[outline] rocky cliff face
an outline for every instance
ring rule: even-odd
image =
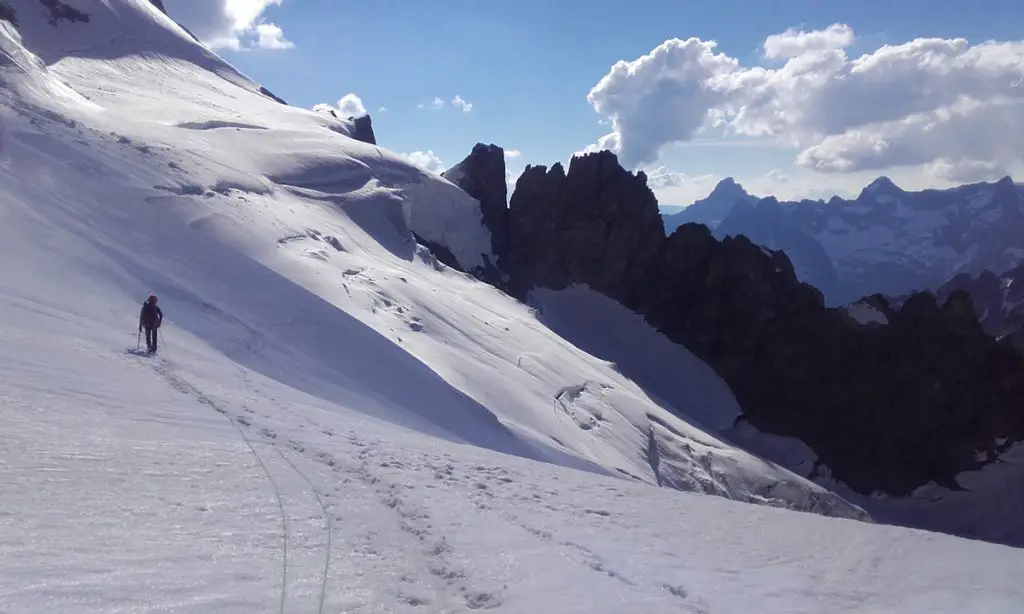
[[[569,167],[528,167],[518,181],[508,212],[508,244],[499,262],[509,291],[523,299],[532,287],[560,288],[585,283],[643,315],[652,325],[708,362],[731,386],[745,412],[744,418],[764,432],[797,437],[811,447],[836,478],[859,492],[881,491],[900,496],[930,481],[955,487],[955,474],[994,461],[1002,449],[1024,436],[1024,357],[998,344],[980,327],[968,293],[952,292],[940,302],[930,294],[915,294],[897,307],[879,296],[869,300],[870,317],[852,310],[826,308],[821,291],[800,282],[787,255],[758,246],[744,237],[716,239],[706,226],[689,223],[665,237],[656,201],[642,172],[635,175],[622,169],[613,153],[601,152],[574,158]]]
[[[510,247],[502,268],[510,277],[512,291],[522,295],[533,286],[561,288],[584,280],[594,289],[629,306],[635,282],[653,263],[664,238],[663,225],[654,195],[646,185],[646,175],[635,176],[620,167],[614,154],[605,151],[574,157],[567,173],[559,163],[548,169],[542,166],[527,167],[518,180],[510,205]]]
[[[938,297],[946,297],[958,291],[964,291],[970,294],[978,315],[980,323],[984,330],[1002,342],[1024,354],[1024,264],[1000,275],[987,271],[976,277],[965,274],[958,275],[937,290]]]
[[[14,10],[4,0],[0,0],[0,20],[7,21],[16,27],[18,25],[17,16]]]
[[[508,198],[505,177],[506,170],[504,149],[493,144],[487,145],[477,143],[468,157],[455,166],[442,173],[443,177],[461,188],[471,196],[480,202],[483,222],[491,234],[492,252],[499,260],[507,253],[509,242]]]
[[[353,122],[354,128],[352,134],[352,138],[369,144],[376,145],[376,141],[371,118],[368,114],[357,118],[348,118]]]

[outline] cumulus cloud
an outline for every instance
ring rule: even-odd
[[[427,151],[415,151],[411,153],[402,153],[400,155],[411,163],[427,171],[435,174],[439,174],[444,171],[446,167],[442,161],[431,149]]]
[[[771,180],[775,181],[779,183],[784,183],[788,182],[788,176],[780,169],[772,169],[766,173],[766,177]]]
[[[460,95],[455,95],[451,102],[452,105],[462,110],[462,112],[467,113],[472,112],[473,104],[464,100]]]
[[[325,104],[319,104],[314,107],[314,111],[328,112],[333,111],[337,117],[345,119],[353,117],[360,117],[367,114],[366,109],[360,97],[353,93],[345,94],[338,102],[336,106]]]
[[[854,42],[854,32],[849,26],[842,24],[834,24],[823,30],[807,32],[802,30],[798,31],[791,28],[782,33],[769,36],[764,43],[764,54],[766,59],[787,59],[801,56],[809,52],[830,49],[844,49]]]
[[[601,138],[595,146],[615,150],[627,167],[651,164],[665,145],[692,140],[703,133],[747,138],[760,136],[799,150],[797,164],[822,172],[855,172],[904,165],[974,168],[1005,165],[1021,160],[1023,153],[1017,146],[1024,132],[1024,41],[970,43],[963,39],[924,38],[897,45],[886,45],[852,60],[843,49],[855,39],[851,28],[838,24],[817,32],[789,31],[765,40],[765,57],[786,60],[780,68],[743,67],[738,60],[718,51],[714,41],[670,39],[636,60],[618,62],[592,89],[587,97],[595,110],[612,124],[612,132]]]
[[[642,169],[647,176],[648,180],[648,186],[653,190],[658,190],[666,188],[674,188],[683,186],[689,184],[705,184],[715,178],[711,175],[688,175],[684,173],[670,170],[663,166],[653,168],[646,168]]]
[[[1007,168],[997,162],[972,160],[966,159],[954,161],[946,159],[941,159],[926,165],[925,170],[931,175],[955,183],[970,183],[995,180],[1010,174]]]
[[[517,158],[521,156],[521,152],[518,150],[511,149],[504,150],[504,157],[511,159]]]
[[[265,20],[262,15],[270,5],[281,5],[283,0],[165,0],[164,4],[169,15],[186,27],[197,37],[212,48],[225,48],[235,50],[257,48],[281,50],[295,47],[285,36],[280,27]]]
[[[254,26],[256,33],[256,46],[263,49],[275,49],[280,50],[293,48],[295,44],[285,39],[281,28],[271,23],[261,23]]]

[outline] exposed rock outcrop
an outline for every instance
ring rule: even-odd
[[[48,20],[51,25],[55,25],[61,21],[88,23],[90,19],[89,15],[67,4],[61,0],[38,0],[49,12]]]
[[[283,105],[287,105],[287,102],[283,99],[277,96],[272,92],[264,86],[260,86],[259,91],[263,95],[268,97]]]
[[[654,262],[664,238],[664,231],[655,196],[648,187],[644,173],[635,176],[621,168],[614,153],[604,151],[573,157],[567,174],[561,164],[554,164],[550,170],[542,166],[528,166],[518,180],[510,205],[510,248],[502,268],[510,277],[510,290],[521,297],[532,286],[560,288],[579,282],[588,284],[594,289],[629,306],[633,306],[632,295],[638,279]]]
[[[151,3],[163,13],[167,16],[167,12],[164,6],[163,1],[164,0],[150,0]]]
[[[499,259],[505,255],[508,249],[509,239],[508,199],[507,193],[505,155],[503,149],[493,144],[487,145],[478,142],[467,157],[458,164],[442,173],[442,177],[458,186],[471,196],[480,202],[483,222],[491,234],[492,252]]]
[[[348,118],[353,122],[354,128],[352,134],[352,138],[369,144],[376,145],[376,141],[371,118],[368,114],[358,117]]]
[[[358,117],[347,117],[348,124],[343,126],[333,127],[331,129],[357,140],[373,145],[377,145],[372,125],[372,121],[369,115],[368,114]],[[326,113],[335,118],[340,120],[345,119],[338,115],[337,111],[331,108],[327,105],[320,105],[313,110]]]
[[[745,412],[745,418],[765,432],[797,437],[807,443],[836,477],[857,491],[902,494],[930,481],[955,487],[955,474],[995,460],[999,445],[1024,439],[1024,358],[1000,345],[982,331],[967,293],[952,293],[940,303],[930,294],[915,294],[897,308],[876,296],[871,300],[884,317],[868,326],[843,309],[826,309],[821,291],[798,281],[788,256],[756,245],[742,236],[718,241],[704,225],[684,224],[666,239],[655,200],[643,174],[624,171],[613,154],[604,151],[574,158],[567,173],[562,166],[528,167],[519,180],[510,204],[508,248],[500,262],[511,292],[522,299],[532,287],[563,288],[576,283],[587,284],[642,314],[650,323],[706,361],[730,384]]]
[[[1014,348],[1019,352],[1024,353],[1024,264],[999,275],[987,270],[975,278],[965,273],[958,275],[937,290],[938,297],[945,297],[959,291],[964,291],[970,294],[973,303],[979,316],[979,321],[984,330],[1005,344]]]
[[[15,11],[4,0],[0,0],[0,20],[7,21],[16,27],[18,24],[17,17]]]

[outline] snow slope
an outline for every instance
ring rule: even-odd
[[[810,510],[824,502],[839,515],[863,515],[825,490],[703,434],[658,405],[628,378],[567,342],[538,322],[528,309],[489,287],[441,266],[411,239],[410,226],[421,236],[440,238],[450,232],[479,257],[489,249],[477,203],[452,184],[419,170],[385,150],[344,137],[327,116],[277,104],[225,64],[212,71],[184,59],[214,62],[178,32],[161,27],[167,19],[146,2],[124,2],[119,12],[102,10],[103,3],[82,1],[79,8],[93,18],[87,25],[62,23],[78,52],[29,55],[12,34],[6,43],[28,68],[10,71],[5,155],[8,175],[33,180],[8,182],[7,246],[31,253],[23,238],[45,236],[63,248],[32,259],[33,275],[26,280],[21,262],[10,273],[8,284],[34,296],[73,295],[83,317],[121,327],[133,321],[139,299],[152,290],[162,297],[172,335],[192,334],[241,365],[304,391],[403,426],[521,456],[634,477],[650,483],[670,481],[741,499]],[[683,410],[736,412],[733,397],[720,385],[714,395],[693,398]],[[660,445],[682,459],[663,470],[650,458]],[[126,51],[143,35],[159,59]],[[803,491],[781,499],[770,494],[779,484]],[[131,35],[116,36],[119,23],[127,23]],[[33,32],[21,8],[22,31]],[[43,32],[53,27],[40,19],[33,22]],[[56,44],[37,32],[30,39]],[[173,91],[185,100],[168,103]],[[62,58],[46,66],[43,56]],[[55,90],[68,92],[53,103]],[[672,476],[677,470],[700,475]]]
[[[441,265],[411,239],[410,226],[427,239],[454,232],[460,261],[487,253],[476,203],[452,185],[410,166],[391,152],[350,139],[343,121],[276,103],[142,0],[65,0],[90,20],[49,23],[43,3],[12,1],[20,27],[0,24],[0,420],[0,612],[203,612],[600,611],[744,611],[755,598],[764,611],[818,611],[825,602],[865,612],[962,606],[994,612],[1018,609],[1022,600],[1010,570],[1024,558],[1017,550],[773,508],[787,507],[861,518],[861,510],[793,474],[758,459],[705,432],[738,411],[728,389],[692,356],[683,371],[700,395],[663,401],[694,421],[679,420],[628,374],[595,357],[584,338],[570,344],[524,305]],[[135,321],[142,296],[158,293],[167,318],[160,355],[136,356]],[[655,483],[724,496],[707,498],[651,487]]]

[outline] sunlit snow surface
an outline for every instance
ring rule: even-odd
[[[564,317],[576,303],[589,320],[654,334],[583,289],[539,297],[543,315],[437,263],[408,232],[452,245],[463,263],[488,250],[475,202],[452,185],[416,169],[388,151],[350,140],[346,122],[273,102],[142,0],[69,1],[91,21],[48,23],[40,2],[18,0],[19,32],[0,24],[0,460],[0,612],[457,612],[480,609],[508,612],[625,612],[1018,611],[1024,601],[1016,584],[1024,553],[1007,548],[771,507],[790,507],[855,517],[861,513],[837,496],[710,436],[739,412],[731,393],[708,368],[675,345],[656,346],[673,367],[621,373],[601,340],[585,339]],[[158,356],[136,355],[138,304],[150,291],[159,294],[167,319]],[[676,377],[694,394],[655,399],[645,390]],[[654,488],[659,483],[719,497]]]

